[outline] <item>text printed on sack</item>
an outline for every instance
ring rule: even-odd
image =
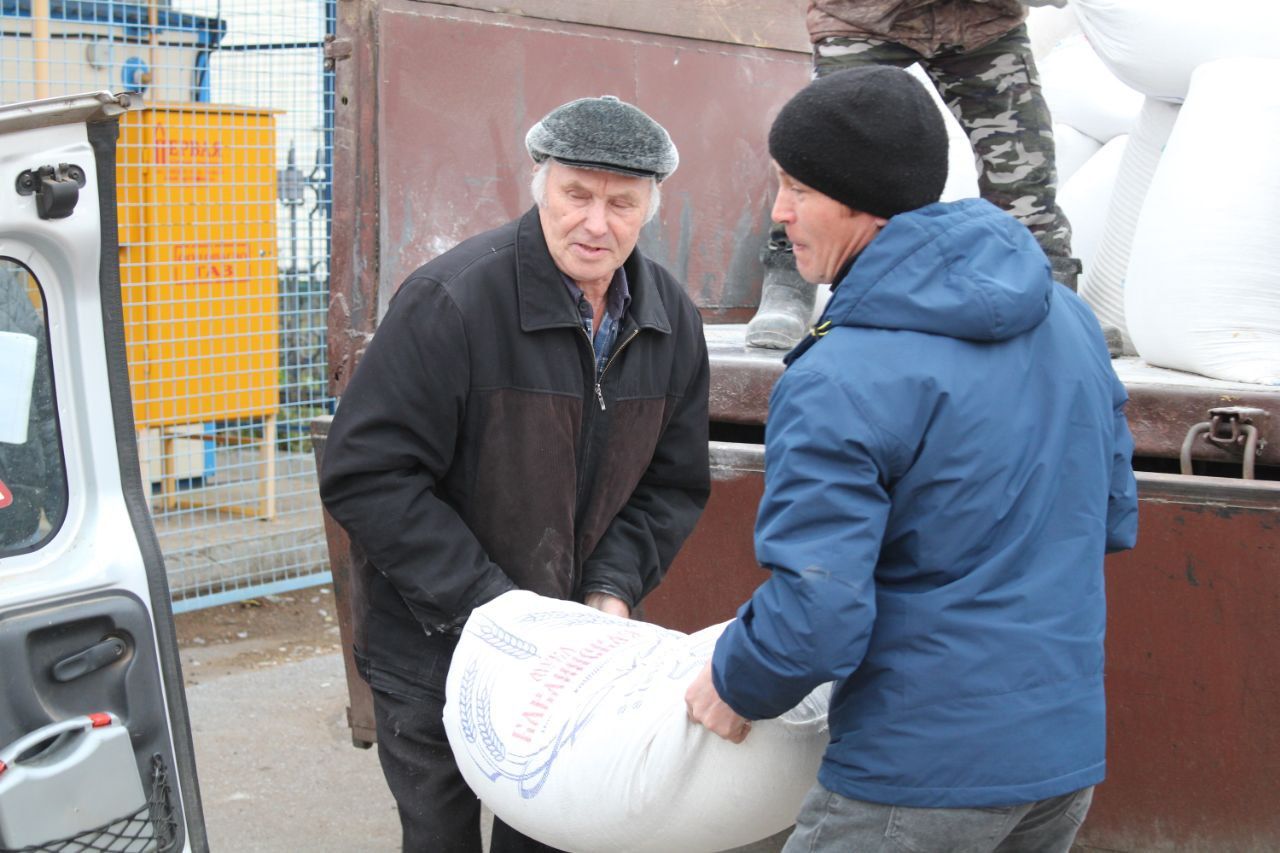
[[[599,660],[614,650],[635,641],[635,632],[620,631],[597,639],[583,647],[562,647],[553,652],[530,673],[530,677],[539,686],[517,718],[511,737],[530,743],[562,691],[577,692],[597,667]]]

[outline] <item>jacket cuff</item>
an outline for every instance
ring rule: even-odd
[[[505,574],[501,574],[479,593],[466,611],[450,619],[436,621],[423,625],[426,635],[441,634],[456,636],[460,635],[467,620],[475,609],[507,592],[519,589]]]
[[[606,581],[598,581],[585,584],[581,587],[581,595],[584,601],[588,595],[595,593],[602,593],[618,599],[624,602],[630,609],[634,610],[637,602],[631,600],[631,596]]]

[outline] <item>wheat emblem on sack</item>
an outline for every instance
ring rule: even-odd
[[[523,660],[537,656],[537,647],[533,644],[520,638],[489,621],[488,624],[477,626],[475,633],[483,641],[499,651],[512,657]]]
[[[478,696],[477,718],[481,740],[492,758],[497,762],[502,762],[506,756],[506,750],[491,723],[490,691],[481,691]]]
[[[601,613],[566,613],[555,611],[529,614],[522,617],[519,621],[523,623],[542,623],[565,626],[575,626],[587,624],[606,624],[613,625],[627,622],[619,617]]]
[[[474,685],[478,675],[478,665],[473,662],[466,671],[459,689],[460,723],[464,737],[469,742],[476,742],[476,733],[472,718],[473,705],[472,701]]]

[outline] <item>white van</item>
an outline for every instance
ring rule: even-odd
[[[114,179],[117,117],[128,108],[128,97],[104,92],[0,106],[0,370],[0,850],[155,851],[207,849],[165,570],[140,480],[127,371],[117,258]]]

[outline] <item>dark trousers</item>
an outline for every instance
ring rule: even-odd
[[[379,759],[389,787],[399,808],[405,853],[481,853],[480,804],[459,771],[447,740],[443,719],[445,679],[453,647],[435,650],[436,665],[423,668],[429,674],[416,684],[403,678],[383,678],[375,671],[371,677]],[[495,817],[490,848],[491,853],[558,853],[555,849],[522,835]]]

